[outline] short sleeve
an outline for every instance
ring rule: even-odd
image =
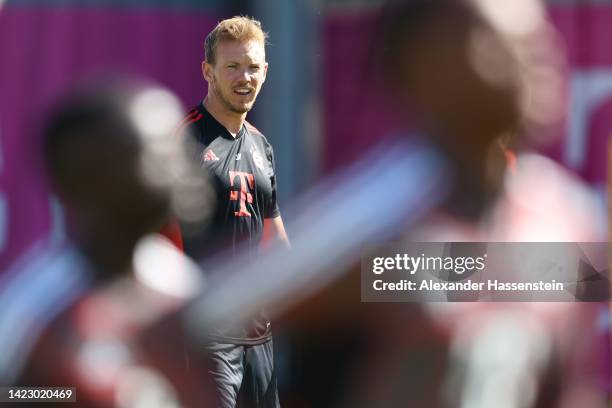
[[[274,154],[272,146],[266,141],[265,146],[266,155],[271,171],[270,179],[272,192],[271,197],[268,203],[266,203],[265,209],[264,218],[275,218],[280,216],[280,211],[277,200],[277,192],[276,171],[274,158]]]

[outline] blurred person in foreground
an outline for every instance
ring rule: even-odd
[[[383,9],[373,43],[376,71],[382,74],[388,88],[386,92],[397,111],[405,115],[410,112],[419,119],[420,132],[411,136],[415,147],[426,146],[438,152],[446,166],[445,197],[412,225],[406,224],[404,231],[397,231],[395,238],[450,241],[480,240],[475,227],[488,213],[501,193],[506,162],[497,141],[500,136],[520,127],[520,84],[510,47],[469,1],[460,0],[394,2]],[[297,353],[317,350],[318,358],[297,354],[295,363],[303,374],[296,376],[298,393],[314,406],[334,394],[334,402],[326,406],[406,406],[425,407],[460,406],[458,399],[449,404],[445,396],[445,383],[451,363],[448,357],[452,337],[422,305],[396,303],[359,304],[359,270],[355,268],[340,280],[287,313],[289,326],[297,320],[306,333],[295,338]],[[470,61],[473,37],[485,37],[509,71],[503,81],[487,80]],[[335,368],[337,390],[317,387],[316,368],[324,364]],[[423,188],[433,181],[424,177],[415,188]],[[322,317],[318,323],[307,318],[308,313]],[[344,332],[352,333],[349,352]],[[442,235],[442,227],[454,234]],[[431,228],[433,233],[421,233]],[[357,373],[348,373],[349,367]]]
[[[277,187],[273,149],[263,134],[245,120],[265,80],[268,67],[265,56],[266,36],[259,21],[248,17],[235,17],[220,22],[207,36],[205,42],[205,59],[202,63],[202,73],[208,84],[208,93],[201,103],[189,112],[181,124],[179,136],[197,144],[194,159],[197,164],[210,172],[218,204],[207,231],[195,237],[185,230],[185,247],[188,254],[203,261],[222,253],[228,262],[245,252],[255,256],[262,245],[262,236],[269,240],[278,242],[288,248],[289,243],[277,201]],[[216,364],[211,372],[219,389],[223,407],[234,407],[243,384],[251,390],[255,406],[266,407],[279,406],[274,367],[272,335],[270,321],[264,312],[256,312],[248,324],[235,326],[232,321],[210,332],[210,340],[206,347]],[[216,271],[206,268],[212,276]]]
[[[121,79],[84,85],[63,98],[50,115],[43,134],[43,159],[52,186],[66,209],[69,239],[57,247],[37,249],[24,263],[8,273],[0,288],[0,303],[5,311],[0,318],[0,342],[3,352],[0,362],[0,376],[3,385],[40,386],[75,386],[78,405],[85,406],[156,406],[163,403],[197,406],[215,404],[215,392],[207,374],[205,362],[187,367],[183,360],[176,362],[158,361],[136,345],[138,333],[159,318],[180,306],[203,287],[198,269],[162,239],[146,235],[159,230],[171,212],[186,222],[200,223],[205,220],[211,196],[201,169],[191,166],[183,147],[174,140],[173,131],[181,113],[181,107],[174,95],[164,89],[138,81]],[[177,340],[173,347],[188,347]]]
[[[561,118],[563,96],[561,89],[564,67],[556,33],[546,18],[543,5],[537,0],[525,0],[504,4],[483,0],[455,1],[417,1],[391,6],[386,19],[382,62],[394,101],[416,114],[425,138],[443,150],[453,168],[453,187],[445,205],[424,220],[408,234],[409,239],[418,241],[605,242],[604,213],[594,194],[575,177],[550,160],[534,153],[521,152],[515,163],[507,161],[499,144],[513,134],[513,144],[520,149],[528,144],[522,136],[533,136]],[[610,345],[604,344],[606,328],[601,325],[605,312],[601,304],[548,303],[487,304],[474,303],[462,305],[430,305],[431,315],[443,326],[451,329],[453,354],[464,371],[453,372],[457,406],[488,406],[502,402],[508,406],[604,406],[608,374],[604,372]],[[584,274],[580,271],[566,279],[576,287],[574,295],[579,300],[586,290],[604,294],[597,299],[609,299],[607,278],[600,273]],[[496,358],[496,352],[514,349],[512,358]],[[508,391],[501,396],[490,390],[505,386]],[[528,384],[533,391],[526,393],[515,384]],[[517,270],[510,272],[515,279],[524,271]],[[606,270],[608,265],[598,265],[599,270]]]

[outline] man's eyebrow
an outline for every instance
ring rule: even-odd
[[[261,61],[257,58],[251,57],[247,54],[244,55],[239,57],[233,56],[228,59],[223,63],[228,64],[233,63],[237,64],[241,64],[243,60],[245,60],[245,64],[252,65],[261,65],[265,63],[265,61]]]

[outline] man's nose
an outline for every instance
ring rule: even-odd
[[[238,79],[247,82],[249,82],[251,78],[251,76],[248,70],[249,69],[243,69],[239,71],[238,75]]]

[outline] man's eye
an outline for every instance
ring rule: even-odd
[[[235,69],[237,66],[235,64],[231,64],[227,66],[229,67],[227,68],[231,69]]]
[[[254,65],[250,66],[251,70],[256,71],[258,71],[260,68],[261,67],[257,65]]]

